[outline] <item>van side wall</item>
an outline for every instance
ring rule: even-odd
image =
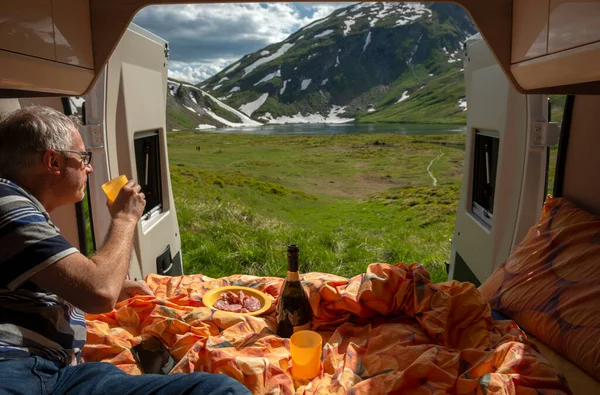
[[[565,168],[563,190],[563,196],[571,200],[590,212],[600,215],[600,120],[598,116],[600,109],[600,96],[588,96],[579,95],[575,96]]]

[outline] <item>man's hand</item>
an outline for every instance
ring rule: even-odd
[[[108,208],[113,219],[119,218],[123,218],[137,222],[143,213],[146,204],[145,195],[141,191],[141,187],[135,180],[129,180],[125,186],[120,191],[114,202],[107,201]]]
[[[124,300],[132,297],[136,295],[147,295],[154,296],[153,292],[145,282],[134,281],[126,279],[123,284],[120,295],[119,294],[118,303]]]

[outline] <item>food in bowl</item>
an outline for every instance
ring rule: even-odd
[[[246,313],[260,310],[262,306],[260,301],[255,297],[246,295],[241,289],[237,293],[229,291],[220,294],[220,298],[213,303],[213,307],[220,310],[239,313]]]

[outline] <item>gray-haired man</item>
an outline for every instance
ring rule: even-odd
[[[91,152],[87,151],[74,123],[63,114],[47,107],[29,107],[14,112],[0,122],[0,269],[2,273],[0,280],[0,392],[29,394],[36,393],[152,393],[171,394],[248,393],[247,389],[236,381],[225,376],[196,373],[189,375],[153,375],[129,376],[109,363],[79,363],[81,349],[85,343],[86,330],[83,312],[100,313],[111,311],[118,300],[137,294],[152,294],[145,284],[126,280],[135,227],[145,208],[145,197],[136,181],[129,181],[109,208],[113,220],[104,245],[91,259],[86,257],[64,239],[50,220],[48,213],[60,206],[76,203],[84,198],[87,177],[92,171]]]

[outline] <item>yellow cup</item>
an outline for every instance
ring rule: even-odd
[[[316,332],[308,330],[303,330],[293,334],[290,339],[290,348],[292,360],[292,373],[294,377],[301,379],[305,379],[309,380],[319,375],[321,368],[320,364],[322,348],[322,338],[320,334]]]
[[[101,187],[111,202],[115,200],[122,187],[129,181],[126,175],[121,175],[103,184]]]

